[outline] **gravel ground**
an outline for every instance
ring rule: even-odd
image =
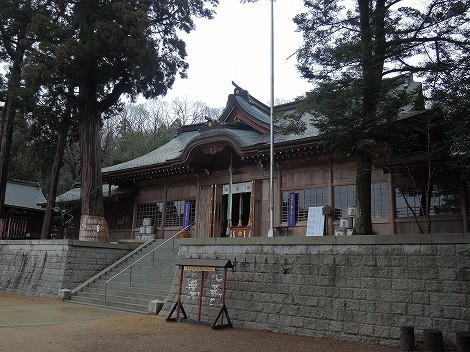
[[[397,352],[398,349],[332,340],[273,333],[265,331],[244,330],[235,328],[231,329],[213,330],[209,326],[194,324],[165,322],[162,316],[139,315],[65,303],[52,299],[12,295],[0,293],[0,351],[45,352],[80,352],[103,351],[123,352],[134,351],[165,351],[218,352],[222,351],[233,352],[282,352],[286,351],[305,352],[342,352],[346,351],[369,352]],[[29,314],[35,306],[39,307],[34,314]],[[15,322],[10,321],[14,317]]]

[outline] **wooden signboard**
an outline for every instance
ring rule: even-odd
[[[184,319],[188,318],[182,304],[181,299],[183,284],[184,271],[199,271],[200,273],[199,283],[198,316],[198,322],[201,318],[202,297],[204,290],[204,272],[214,271],[218,268],[224,268],[224,274],[222,283],[221,308],[212,326],[213,329],[218,329],[233,326],[229,316],[227,308],[225,304],[225,295],[227,275],[227,268],[234,268],[230,260],[222,259],[209,259],[187,258],[179,258],[176,263],[180,268],[180,275],[177,300],[165,321],[175,321],[179,320],[180,311],[182,312]],[[226,317],[228,323],[224,324],[224,316]],[[176,318],[171,317],[176,310]],[[221,323],[217,324],[218,320]]]

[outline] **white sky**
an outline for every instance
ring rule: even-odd
[[[262,102],[268,103],[270,98],[270,0],[261,0],[257,3],[241,4],[239,0],[222,0],[217,8],[217,13],[212,20],[196,20],[196,29],[184,38],[187,44],[188,55],[187,60],[190,66],[187,79],[178,79],[166,98],[185,97],[194,101],[199,100],[212,107],[224,107],[229,93],[233,93],[232,80]],[[278,0],[274,2],[275,24],[275,98],[290,100],[305,93],[311,86],[306,80],[301,78],[296,68],[296,56],[289,57],[300,47],[302,41],[301,33],[295,32],[296,27],[292,20],[295,14],[303,11],[303,0]]]

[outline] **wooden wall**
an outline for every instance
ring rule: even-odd
[[[200,172],[196,174],[188,174],[174,179],[169,178],[152,181],[144,181],[139,183],[139,191],[136,197],[135,210],[138,204],[150,202],[162,202],[174,200],[196,200],[196,224],[190,228],[191,237],[209,237],[211,233],[210,223],[213,209],[211,201],[213,184],[219,189],[223,185],[229,182],[229,170],[219,170],[212,172]],[[281,223],[282,192],[317,187],[328,187],[328,205],[333,203],[333,190],[335,186],[355,184],[355,161],[338,158],[317,158],[299,160],[292,160],[276,165],[274,179],[275,204],[274,215],[274,227],[287,226]],[[233,169],[233,183],[246,182],[253,182],[254,202],[253,236],[267,236],[269,228],[269,170],[253,164]],[[394,208],[394,194],[390,176],[379,169],[372,169],[372,183],[383,182],[389,184],[389,214],[383,218],[373,219],[373,230],[375,234],[412,233],[419,233],[414,218],[403,218],[395,219]],[[460,232],[464,231],[462,216],[458,217],[433,219],[432,232]],[[305,236],[306,222],[304,221],[291,228],[279,230],[276,235]],[[157,230],[158,238],[168,238],[180,229],[175,227],[170,227]],[[332,236],[335,230],[339,228],[339,221],[330,216],[327,222],[327,233]],[[126,234],[115,233],[116,238]],[[221,235],[219,230],[215,236]]]

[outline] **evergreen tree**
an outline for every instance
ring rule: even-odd
[[[78,101],[81,160],[81,216],[94,216],[103,217],[103,199],[101,179],[101,155],[99,133],[101,120],[104,114],[117,103],[122,94],[127,94],[132,97],[142,93],[147,98],[165,94],[172,85],[177,74],[184,76],[187,68],[185,45],[178,35],[180,31],[188,32],[194,29],[193,18],[197,16],[211,18],[218,0],[164,1],[151,0],[119,1],[89,0],[73,1],[52,1],[60,16],[50,28],[43,28],[42,33],[56,32],[60,34],[54,38],[48,35],[41,38],[40,54],[51,63],[51,72],[78,88]]]
[[[8,161],[10,154],[15,116],[20,103],[22,71],[23,62],[27,51],[30,50],[35,42],[36,33],[32,29],[32,24],[38,17],[47,18],[48,14],[47,9],[48,1],[32,0],[2,0],[0,3],[0,60],[6,64],[7,74],[7,80],[6,85],[2,99],[3,105],[0,126],[0,218],[3,218],[3,212],[7,179],[8,177]],[[0,223],[0,232],[2,227]]]
[[[433,90],[432,99],[433,105],[439,113],[437,114],[440,124],[440,130],[444,132],[450,144],[450,152],[454,161],[452,166],[462,171],[463,177],[470,178],[470,62],[467,47],[467,51],[464,57],[468,59],[461,66],[450,73],[442,77],[435,85]]]
[[[448,1],[432,0],[426,3],[395,0],[358,0],[354,2],[338,0],[305,0],[305,12],[296,16],[295,21],[304,38],[304,42],[298,53],[298,67],[302,75],[318,86],[306,96],[306,109],[314,112],[314,124],[318,127],[324,142],[336,151],[354,155],[356,159],[356,212],[355,233],[360,234],[372,234],[371,211],[371,184],[372,152],[380,141],[379,137],[383,132],[384,123],[391,121],[399,112],[400,104],[406,97],[393,90],[393,80],[385,79],[403,72],[413,72],[419,75],[430,74],[434,77],[444,75],[462,64],[462,53],[468,50],[469,27],[468,23],[469,1]]]

